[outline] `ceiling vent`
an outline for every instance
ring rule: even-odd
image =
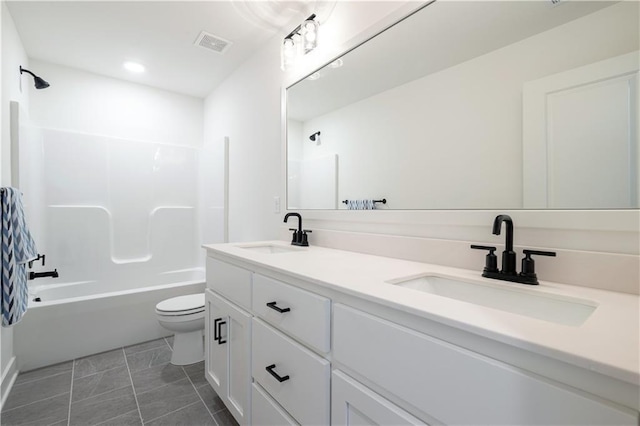
[[[216,52],[222,54],[226,52],[233,42],[231,42],[222,38],[206,32],[202,31],[194,43],[196,45]]]

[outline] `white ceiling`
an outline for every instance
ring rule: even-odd
[[[324,7],[321,1],[283,1],[227,0],[220,1],[6,1],[7,5],[15,23],[28,56],[35,59],[203,98],[272,37],[281,32],[288,32],[306,17],[310,10]],[[223,55],[193,44],[202,30],[232,42],[231,46]],[[121,67],[124,61],[136,61],[144,65],[148,71],[140,75],[132,74]]]

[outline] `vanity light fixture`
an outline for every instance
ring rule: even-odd
[[[316,142],[316,145],[320,145],[321,143],[320,136],[321,132],[319,131],[318,131],[314,133],[308,138],[312,141]]]
[[[317,47],[317,41],[319,25],[315,19],[315,15],[311,15],[302,25],[301,32],[303,43],[303,50],[305,54],[311,51]]]
[[[281,69],[286,70],[292,68],[295,63],[297,55],[296,48],[297,47],[292,37],[290,38],[285,38],[283,44],[281,48]]]
[[[316,15],[312,14],[301,24],[292,31],[284,38],[281,48],[281,68],[285,71],[292,68],[295,64],[300,56],[308,53],[317,47],[319,23],[315,20]]]

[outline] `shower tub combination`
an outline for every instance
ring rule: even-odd
[[[15,327],[14,350],[19,369],[23,371],[169,335],[169,331],[161,327],[155,313],[155,305],[165,299],[183,295],[204,292],[204,274],[198,201],[199,149],[191,146],[121,138],[63,130],[25,126],[20,133],[20,185],[25,197],[25,208],[39,252],[46,255],[48,269],[58,269],[59,278],[29,281],[31,298],[28,311]]]
[[[86,281],[69,283],[40,285],[31,289],[29,308],[21,321],[15,326],[14,347],[21,372],[132,344],[167,336],[169,332],[159,325],[155,312],[155,305],[165,299],[177,296],[204,292],[205,276],[203,267],[167,272],[148,277],[144,280],[119,280],[112,282]],[[105,294],[104,289],[110,289]]]

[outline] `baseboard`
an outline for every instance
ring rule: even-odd
[[[4,372],[3,372],[1,380],[0,401],[0,410],[1,410],[17,377],[18,373],[16,360],[16,356],[13,356]]]

